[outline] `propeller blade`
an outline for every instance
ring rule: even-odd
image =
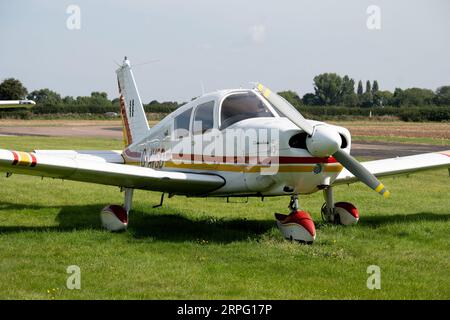
[[[278,110],[286,117],[301,129],[305,131],[308,135],[312,135],[314,130],[312,125],[304,118],[302,114],[285,99],[276,93],[271,91],[271,90],[259,83],[257,83],[256,86],[257,90]]]
[[[390,193],[380,181],[369,171],[363,166],[354,158],[341,149],[333,154],[333,157],[362,182],[386,198],[389,197]]]

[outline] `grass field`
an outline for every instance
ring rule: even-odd
[[[273,212],[287,212],[288,197],[267,199],[263,203],[256,199],[227,204],[224,199],[191,199],[175,197],[166,201],[163,207],[152,209],[159,201],[160,193],[137,191],[128,232],[111,233],[101,229],[99,215],[101,208],[110,203],[121,203],[122,196],[117,188],[73,182],[14,175],[0,180],[0,299],[130,299],[194,299],[198,298],[215,299],[329,299],[423,299],[450,299],[450,186],[447,169],[394,179],[382,179],[393,195],[387,201],[361,184],[337,187],[335,195],[338,201],[349,201],[357,205],[362,216],[359,225],[352,227],[331,226],[320,223],[320,208],[323,202],[321,193],[301,198],[302,207],[312,213],[318,228],[318,240],[311,246],[300,245],[283,240],[276,229]],[[122,146],[120,140],[22,137],[0,137],[0,147],[24,150],[51,148],[117,149]],[[66,289],[66,267],[77,264],[81,270],[81,290]],[[368,265],[378,265],[381,269],[381,290],[369,290],[366,286]]]

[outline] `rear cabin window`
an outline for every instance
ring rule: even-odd
[[[201,104],[196,108],[195,113],[193,127],[193,134],[203,134],[208,130],[214,128],[214,101],[211,101]]]
[[[274,116],[261,99],[252,92],[244,93],[235,94],[231,95],[224,100],[222,104],[220,117],[221,121],[220,129],[222,130],[235,123],[249,118],[264,117],[274,117]]]
[[[175,117],[174,124],[174,133],[176,138],[182,138],[187,136],[189,135],[190,117],[191,119],[192,108],[191,108],[181,113],[181,114]]]

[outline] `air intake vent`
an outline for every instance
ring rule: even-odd
[[[295,135],[290,138],[289,142],[289,146],[293,148],[306,149],[307,149],[306,143],[307,133],[303,132],[300,133]]]
[[[346,137],[342,134],[340,134],[341,139],[341,141],[342,139],[341,148],[345,148],[349,145],[348,144]]]

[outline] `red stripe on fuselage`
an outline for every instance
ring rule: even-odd
[[[303,164],[304,163],[308,164],[325,163],[337,163],[337,160],[333,157],[297,157],[285,156],[281,156],[279,157],[280,161],[280,164],[288,164],[292,163],[295,164],[299,163]]]
[[[292,156],[266,157],[244,156],[240,157],[236,156],[213,156],[197,154],[172,154],[172,159],[174,160],[203,163],[210,162],[214,162],[224,164],[253,164],[257,165],[282,164],[316,164],[320,163],[327,164],[338,163],[334,157],[298,157]],[[142,154],[139,152],[134,152],[126,148],[123,153],[128,157],[136,159],[140,158]],[[150,158],[167,154],[164,153],[156,154],[152,154]],[[157,161],[161,161],[159,157]]]
[[[269,157],[265,158],[263,157],[254,157],[244,156],[240,157],[234,156],[215,156],[187,154],[172,154],[172,159],[177,160],[206,161],[207,162],[217,161],[221,163],[230,164],[278,164],[306,164],[329,163],[337,163],[337,160],[333,157],[295,157],[291,156]]]

